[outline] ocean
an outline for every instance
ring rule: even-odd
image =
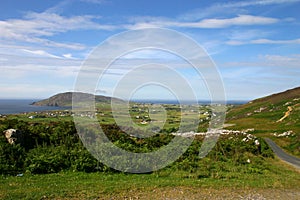
[[[27,112],[36,112],[50,110],[54,110],[65,109],[61,107],[43,106],[37,106],[29,105],[32,103],[36,101],[38,101],[38,99],[0,99],[0,114],[4,115],[5,114],[17,114]]]

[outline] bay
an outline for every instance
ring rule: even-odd
[[[67,109],[63,107],[44,106],[36,106],[30,105],[30,104],[39,100],[40,99],[0,99],[0,114],[4,115],[5,114],[17,114],[27,112],[37,112],[51,110],[58,110]]]

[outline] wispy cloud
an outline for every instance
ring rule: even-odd
[[[265,6],[265,5],[282,4],[286,4],[300,2],[300,0],[254,0],[250,1],[242,1],[226,3],[222,4],[226,7],[243,7],[252,6],[261,5]]]
[[[299,76],[300,72],[299,66],[300,60],[300,54],[294,54],[285,56],[281,55],[267,54],[265,55],[259,55],[254,61],[228,62],[223,65],[226,67],[242,67],[240,68],[247,67],[252,67],[252,68],[256,67],[263,68],[270,67],[274,70],[275,68],[280,70],[283,75],[287,71],[285,71],[290,68],[297,69]],[[272,70],[266,72],[270,73]],[[285,70],[283,70],[282,71],[283,67]]]
[[[19,78],[24,78],[30,76],[34,76],[35,73],[40,74],[47,76],[47,73],[51,74],[55,74],[58,76],[73,76],[77,72],[81,65],[82,60],[78,59],[73,59],[72,55],[58,55],[47,52],[45,49],[29,48],[30,47],[21,46],[17,48],[7,48],[0,46],[0,57],[2,58],[0,61],[1,71],[0,78],[8,79],[4,77],[9,77],[16,76]]]
[[[299,54],[295,54],[295,55],[284,56],[280,55],[265,55],[260,57],[264,62],[270,66],[282,67],[289,68],[287,67],[299,68],[300,59],[300,55]],[[298,75],[300,74],[300,70],[298,70]]]
[[[300,70],[299,66],[300,60],[300,55],[298,54],[287,55],[285,56],[273,54],[268,54],[264,55],[259,55],[253,61],[248,60],[237,62],[236,61],[232,62],[223,63],[222,74],[223,79],[226,87],[226,91],[228,96],[238,99],[251,99],[260,97],[265,96],[281,90],[294,87],[299,86],[300,82],[299,83]],[[257,96],[253,96],[254,93]]]
[[[101,4],[108,3],[108,1],[106,0],[79,0],[82,2],[96,4]]]
[[[256,44],[300,44],[300,37],[299,39],[289,40],[278,40],[262,39],[253,40],[249,43]]]
[[[47,37],[70,31],[79,30],[110,30],[115,27],[108,25],[102,25],[93,21],[95,19],[99,17],[95,16],[87,15],[79,16],[67,17],[52,13],[45,12],[41,13],[30,12],[25,15],[23,19],[11,19],[0,21],[0,27],[1,33],[0,37],[3,41],[7,40],[34,43],[38,43],[42,44],[46,46],[59,47],[74,49],[78,49],[79,50],[85,48],[85,46],[81,44],[73,43],[61,43],[49,40],[43,37]]]
[[[61,58],[60,57],[49,53],[43,50],[34,50],[22,49],[23,51],[31,54],[45,57],[57,58]]]
[[[168,20],[161,20],[153,21],[139,22],[133,25],[127,26],[127,28],[134,29],[144,28],[148,27],[175,27],[196,28],[210,29],[217,28],[225,28],[233,26],[241,26],[262,25],[273,24],[279,22],[280,20],[275,18],[259,16],[247,15],[238,15],[237,17],[229,18],[216,18],[204,19],[198,22],[183,22]]]
[[[242,42],[248,42],[246,41],[254,40],[258,38],[264,37],[268,37],[273,34],[271,30],[252,29],[245,29],[247,30],[241,29],[237,29],[239,30],[230,30],[226,35],[228,39],[227,39],[226,43],[230,45],[240,45],[244,43]]]
[[[264,39],[260,39],[248,40],[249,41],[243,40],[230,40],[226,42],[226,44],[231,45],[241,45],[258,44],[271,44],[278,45],[295,44],[300,44],[300,38],[296,39],[288,40],[276,40],[268,39],[262,38]]]
[[[1,93],[0,97],[3,98],[34,98],[32,99],[39,98],[48,98],[50,93],[51,94],[57,94],[55,93],[70,91],[71,87],[65,86],[55,83],[48,85],[44,84],[28,83],[16,83],[12,84],[0,83],[0,93]]]
[[[275,18],[264,17],[260,16],[244,15],[240,15],[238,16],[233,18],[217,19],[205,19],[197,23],[187,23],[183,26],[189,27],[202,28],[223,28],[233,26],[240,26],[259,25],[272,24],[278,22],[279,20]]]
[[[69,6],[77,2],[81,2],[91,4],[96,4],[100,5],[105,4],[109,2],[108,0],[63,0],[61,1],[52,7],[48,8],[45,12],[50,13],[61,13]]]
[[[74,59],[71,53],[66,53],[68,54],[63,54],[63,57],[66,58],[70,59]]]
[[[300,2],[300,0],[257,0],[253,1],[249,1],[248,4],[253,5],[263,5],[278,4],[282,4],[291,3]],[[247,2],[244,3],[247,5]]]
[[[178,17],[180,20],[184,20],[188,21],[197,20],[217,15],[231,15],[237,13],[247,13],[246,7],[255,6],[267,6],[279,4],[290,4],[300,2],[300,0],[253,0],[251,1],[235,1],[223,3],[216,3],[208,7],[204,8],[200,8],[193,10],[181,15]]]

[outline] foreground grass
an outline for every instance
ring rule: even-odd
[[[2,176],[0,180],[0,199],[113,199],[126,199],[142,197],[146,199],[153,198],[158,199],[169,196],[178,197],[184,194],[187,199],[199,198],[200,193],[206,191],[207,195],[211,193],[223,195],[227,194],[232,195],[231,193],[239,193],[247,191],[265,191],[266,193],[282,191],[292,191],[295,199],[300,198],[299,188],[300,180],[300,173],[287,165],[278,160],[274,160],[270,159],[271,169],[260,174],[245,174],[237,172],[230,172],[231,174],[222,178],[215,177],[201,178],[193,173],[178,171],[174,171],[166,169],[150,174],[97,173],[64,172],[60,173],[43,175],[36,175],[26,174],[22,177],[10,176]],[[235,197],[230,195],[228,198]]]

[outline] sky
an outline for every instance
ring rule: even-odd
[[[78,76],[94,51],[100,53],[97,48],[121,34],[152,28],[161,28],[165,30],[175,31],[196,42],[213,62],[224,87],[226,98],[230,100],[250,100],[292,88],[300,86],[300,0],[263,0],[233,1],[167,0],[153,1],[133,0],[65,0],[61,1],[51,0],[36,1],[2,0],[0,10],[0,99],[17,98],[46,98],[59,92],[74,91]],[[191,87],[198,99],[207,99],[212,95],[207,84],[213,85],[214,81],[206,81],[213,77],[201,76],[181,56],[168,51],[159,51],[155,49],[143,49],[124,54],[121,58],[114,61],[103,76],[102,80],[94,84],[96,93],[110,96],[116,94],[134,98],[168,98],[176,96],[179,91],[186,91],[183,85]],[[139,81],[144,79],[145,75],[149,77],[155,77],[157,82],[152,86]],[[141,85],[127,87],[134,91],[129,94],[123,81],[130,80]],[[173,41],[177,46],[178,39],[169,40],[167,34],[162,37],[156,37],[150,38],[153,42],[162,40]],[[185,52],[192,51],[180,43]],[[205,63],[202,70],[211,70]],[[121,40],[119,46],[129,44]]]

